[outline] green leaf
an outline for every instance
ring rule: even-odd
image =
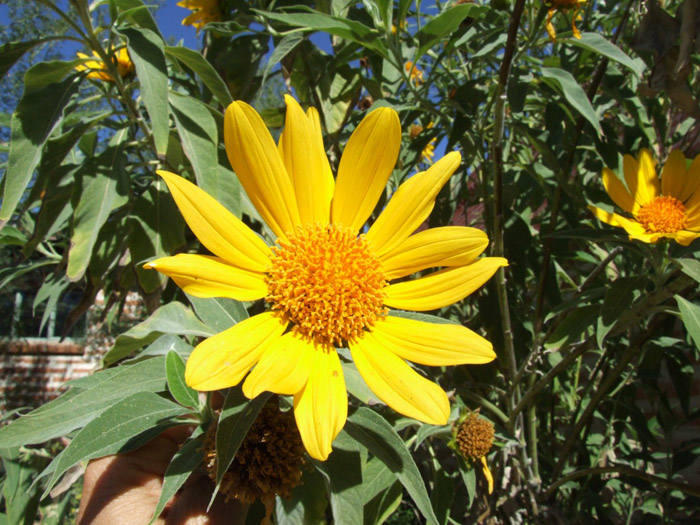
[[[560,348],[581,341],[587,333],[588,329],[592,327],[596,321],[600,312],[599,306],[595,305],[588,305],[577,308],[571,311],[567,317],[558,325],[545,344],[545,348]]]
[[[190,439],[175,453],[165,473],[160,497],[156,506],[151,523],[160,516],[166,504],[177,492],[183,485],[189,477],[202,463],[204,456],[203,451],[204,445],[201,435]]]
[[[231,464],[236,453],[257,416],[272,394],[268,391],[249,401],[242,393],[240,386],[229,389],[219,418],[216,436],[217,474],[216,488],[211,500],[213,501],[219,489],[223,476]]]
[[[138,392],[127,397],[103,412],[79,431],[65,450],[56,457],[53,474],[44,492],[44,498],[58,480],[69,468],[78,462],[136,449],[162,431],[164,426],[171,422],[173,418],[186,414],[188,409],[150,392]],[[144,432],[146,436],[138,436]]]
[[[390,487],[379,493],[365,505],[364,512],[364,525],[369,525],[382,524],[397,510],[401,503],[403,494],[403,490],[400,482],[396,481],[390,485]]]
[[[180,335],[190,335],[208,337],[215,334],[208,327],[198,320],[192,311],[179,302],[171,302],[157,309],[148,319],[133,327],[117,338],[113,347],[103,358],[105,364],[111,364],[127,356],[133,351],[150,343],[165,333]]]
[[[386,420],[372,410],[362,407],[350,414],[345,427],[346,432],[364,446],[384,463],[397,477],[411,497],[419,510],[429,523],[437,524],[438,520],[434,512],[423,480],[413,458],[400,437]]]
[[[314,465],[324,476],[328,490],[331,507],[335,524],[343,524],[354,525],[363,523],[364,490],[363,483],[362,460],[357,444],[342,431],[333,444],[333,451],[325,462],[314,461]]]
[[[70,390],[57,399],[50,402],[0,429],[0,448],[41,443],[50,439],[67,435],[72,431],[83,426],[113,404],[135,392],[162,392],[166,387],[164,356],[145,360],[128,366],[121,366],[101,371],[89,376],[69,382]]]
[[[37,471],[45,466],[46,460],[38,456],[19,452],[18,448],[0,450],[0,456],[4,473],[2,488],[3,507],[7,515],[5,523],[13,525],[31,525],[36,522],[36,516],[40,500],[40,494],[37,487],[33,486],[33,479]]]
[[[584,48],[606,57],[616,62],[632,71],[637,77],[641,77],[645,68],[643,64],[633,60],[617,46],[603,37],[600,33],[585,32],[581,34],[581,38],[569,38],[564,40],[567,44]]]
[[[600,137],[603,133],[598,117],[585,92],[572,75],[568,72],[559,68],[554,68],[542,67],[540,70],[544,80],[564,95],[566,99],[593,127]]]
[[[176,59],[184,65],[196,73],[204,84],[223,107],[227,107],[233,100],[226,84],[214,68],[199,52],[186,48],[178,46],[166,46],[164,50],[166,54]]]
[[[683,273],[694,279],[696,282],[700,282],[700,261],[693,259],[684,258],[672,259],[678,265],[679,265]]]
[[[385,58],[389,58],[389,53],[381,41],[379,32],[357,21],[323,14],[316,11],[308,13],[276,13],[254,10],[253,11],[269,19],[278,21],[286,24],[311,30],[322,31],[352,41],[376,52]]]
[[[267,77],[273,68],[295,48],[298,44],[304,40],[304,35],[300,33],[291,33],[284,36],[279,42],[271,54],[263,71],[263,75],[262,84],[264,84]]]
[[[459,472],[465,485],[469,501],[467,509],[471,508],[476,494],[476,469],[472,466],[466,464],[464,460],[460,458],[459,460]]]
[[[598,320],[596,333],[597,343],[600,348],[603,348],[603,342],[605,337],[613,327],[615,323],[619,318],[621,313],[625,311],[631,304],[634,299],[634,291],[644,285],[644,279],[639,277],[627,277],[625,278],[619,278],[608,287]]]
[[[59,260],[38,260],[40,261],[21,264],[0,269],[0,289],[4,287],[15,279],[23,275],[34,271],[42,267],[59,264]]]
[[[25,89],[30,90],[40,89],[48,85],[60,82],[70,73],[75,72],[75,67],[80,64],[86,62],[88,59],[77,58],[70,61],[52,61],[39,63],[30,68],[25,74],[24,79]]]
[[[143,268],[143,262],[156,258],[170,255],[179,248],[185,245],[185,223],[171,196],[168,192],[164,181],[158,176],[136,200],[130,219],[134,223],[129,238],[129,247],[135,267],[139,283],[144,291],[151,292],[161,286],[167,278],[158,272]]]
[[[26,244],[28,240],[25,234],[21,232],[18,228],[8,225],[0,232],[0,246],[6,246],[11,245],[18,246],[22,246]]]
[[[119,13],[117,18],[116,25],[120,26],[126,21],[130,21],[135,23],[139,26],[150,30],[162,38],[158,27],[148,8],[154,6],[147,6],[140,0],[108,0],[113,7],[117,9]]]
[[[70,77],[64,81],[38,90],[25,92],[12,117],[10,147],[4,181],[4,188],[0,213],[0,228],[11,218],[25,191],[40,160],[43,146],[61,120],[64,109],[77,90],[79,77]]]
[[[218,182],[218,158],[217,145],[219,141],[216,123],[212,115],[203,103],[189,96],[183,96],[171,91],[170,98],[171,109],[179,134],[184,152],[192,165],[198,186],[214,197],[219,193]]]
[[[141,88],[141,96],[151,121],[151,128],[156,149],[159,155],[165,155],[167,149],[169,129],[168,102],[168,86],[167,71],[162,38],[149,29],[140,29],[133,27],[122,28],[117,32],[127,39],[127,47],[135,67]]]
[[[172,351],[167,354],[165,366],[167,382],[169,390],[175,400],[182,405],[195,408],[200,405],[199,399],[197,391],[188,386],[185,381],[185,363],[176,351]]]
[[[478,17],[489,10],[487,7],[470,4],[462,4],[453,6],[445,10],[433,18],[418,31],[417,34],[420,44],[419,50],[416,58],[419,58],[431,47],[456,31],[462,22],[467,16]]]
[[[443,317],[417,312],[389,309],[389,315],[397,317],[438,324],[459,324],[452,320]]]
[[[147,357],[158,356],[165,356],[171,351],[175,352],[184,360],[186,360],[194,348],[185,342],[179,337],[169,334],[164,334],[159,337],[142,351],[134,359],[140,360]]]
[[[99,231],[105,223],[113,210],[128,202],[128,188],[124,169],[125,157],[123,153],[125,140],[129,131],[125,128],[119,131],[113,136],[108,149],[96,159],[87,161],[85,169],[87,173],[82,187],[77,184],[75,188],[79,200],[73,217],[71,241],[66,272],[68,279],[75,282],[82,278],[89,264]]]
[[[64,38],[57,36],[50,36],[43,38],[21,42],[8,42],[0,46],[0,78],[4,77],[5,75],[16,62],[28,51],[34,47],[43,43],[55,40],[61,40]]]
[[[326,492],[323,478],[316,469],[308,470],[304,469],[302,476],[302,483],[293,490],[292,497],[288,500],[278,496],[276,499],[275,514],[277,525],[313,525],[325,523],[327,505]],[[260,523],[261,518],[252,523],[248,521],[250,525]]]
[[[444,524],[448,523],[450,513],[450,509],[454,500],[455,492],[455,484],[452,477],[443,468],[434,469],[433,486],[431,493],[431,502],[438,515],[439,523]]]
[[[700,349],[700,307],[693,303],[685,299],[679,295],[674,295],[680,311],[680,316],[686,329],[694,342],[697,348]]]
[[[219,333],[248,318],[248,313],[244,306],[241,302],[226,298],[199,298],[186,294],[198,317],[215,333]]]

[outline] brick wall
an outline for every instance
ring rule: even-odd
[[[100,293],[88,314],[87,334],[84,340],[79,341],[37,338],[0,339],[0,413],[23,407],[35,408],[59,396],[65,383],[70,380],[86,376],[99,367],[101,358],[114,342],[111,332],[117,335],[133,325],[143,320],[146,316],[140,296],[133,292],[127,296],[118,326],[111,331],[100,321],[104,306],[104,297]]]

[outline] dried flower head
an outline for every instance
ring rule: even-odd
[[[490,450],[492,446],[495,433],[493,424],[484,418],[479,417],[478,413],[474,412],[468,415],[462,422],[457,431],[456,440],[459,449],[465,458],[471,461],[478,459],[486,455]]]
[[[276,401],[267,404],[261,411],[249,430],[227,471],[223,476],[220,489],[227,499],[235,498],[244,503],[251,503],[258,499],[265,504],[269,511],[276,494],[286,499],[291,497],[292,490],[300,484],[302,474],[301,467],[305,464],[304,455],[304,448],[291,411],[281,412]],[[205,436],[205,465],[210,478],[215,481],[217,468],[216,443],[217,424],[212,424]]]

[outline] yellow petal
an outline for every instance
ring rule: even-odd
[[[623,170],[627,186],[636,203],[640,206],[647,204],[653,200],[660,192],[659,181],[655,169],[655,164],[651,152],[646,149],[642,149],[639,154],[637,161],[629,155],[623,156]]]
[[[285,94],[287,106],[285,128],[280,138],[279,148],[286,170],[292,181],[302,224],[328,223],[330,219],[330,207],[334,182],[320,133],[320,121],[317,128],[313,118],[306,115],[296,100]]]
[[[387,279],[391,280],[411,274],[426,268],[436,267],[459,266],[465,265],[471,262],[482,253],[487,246],[489,241],[487,235],[481,230],[475,228],[456,226],[448,226],[425,230],[414,235],[405,240],[390,252],[380,258],[382,269]]]
[[[410,178],[399,187],[389,201],[387,205],[367,233],[367,238],[372,244],[374,252],[380,257],[392,250],[412,234],[421,223],[428,217],[434,206],[436,196],[440,190],[460,164],[461,156],[458,152],[450,152],[426,171],[415,175]]]
[[[674,239],[680,244],[684,246],[688,246],[693,241],[700,236],[700,232],[696,232],[684,230],[682,230],[675,233]]]
[[[386,295],[385,302],[387,306],[403,310],[426,311],[443,307],[459,301],[483,285],[496,271],[500,267],[508,265],[507,259],[497,257],[486,257],[477,260],[469,265],[445,269],[414,280],[389,285],[385,290]]]
[[[415,372],[407,363],[387,349],[367,331],[362,338],[349,345],[356,367],[371,390],[386,404],[399,413],[426,423],[440,425],[446,424],[450,413],[450,406],[445,392],[437,385]]]
[[[294,414],[302,440],[309,455],[315,459],[325,462],[332,449],[332,442],[342,429],[347,419],[348,401],[342,368],[338,355],[334,348],[327,348],[314,351],[314,359],[306,386],[294,396]]]
[[[465,364],[482,364],[490,362],[496,357],[491,343],[479,335],[463,326],[454,324],[438,324],[397,317],[389,315],[378,321],[372,329],[372,333],[377,341],[392,352],[403,359],[417,363],[432,366],[443,366]]]
[[[684,195],[683,188],[687,181],[686,172],[686,161],[685,156],[680,150],[673,150],[668,157],[661,173],[661,191],[663,195],[672,196],[684,202],[690,196],[691,191]]]
[[[276,146],[262,119],[252,107],[241,101],[235,101],[229,105],[225,113],[224,126],[225,147],[230,163],[237,175],[253,204],[276,235],[283,238],[301,223],[292,182],[285,168]]]
[[[488,491],[491,495],[493,491],[494,483],[493,476],[487,464],[486,456],[482,456],[481,459],[483,470],[483,472],[488,484]]]
[[[154,269],[172,278],[179,287],[187,293],[197,297],[209,298],[216,297],[225,297],[243,301],[251,301],[263,298],[267,295],[268,290],[265,280],[265,274],[242,269],[228,264],[223,260],[217,257],[192,254],[178,254],[171,257],[165,257],[146,263],[143,268]]]
[[[641,224],[634,220],[626,218],[618,214],[605,211],[595,206],[589,205],[588,208],[599,220],[612,226],[624,228],[629,234],[643,234],[646,230]]]
[[[620,179],[616,176],[614,172],[607,168],[603,168],[602,177],[605,189],[611,198],[620,208],[629,213],[635,213],[639,207],[635,202],[631,195]]]
[[[280,318],[269,311],[247,319],[220,333],[205,340],[194,349],[187,362],[185,374],[185,379],[188,385],[200,391],[213,391],[237,385],[250,369],[256,363],[267,346],[282,335],[288,323],[280,322]]]
[[[266,391],[284,395],[295,395],[303,389],[308,379],[316,350],[313,344],[299,337],[294,332],[289,332],[276,340],[265,350],[258,363],[243,383],[243,394],[252,399]]]
[[[373,211],[384,189],[397,160],[401,141],[400,121],[396,112],[388,108],[378,108],[366,116],[352,134],[341,157],[331,212],[332,222],[352,229],[359,230]]]
[[[166,171],[156,171],[165,181],[178,207],[189,227],[206,248],[232,265],[257,272],[263,272],[269,267],[271,250],[255,233],[217,201],[203,190],[181,177]]]
[[[683,202],[688,210],[693,208],[700,207],[700,154],[693,159],[693,160],[685,176],[685,181],[680,194],[675,197]]]

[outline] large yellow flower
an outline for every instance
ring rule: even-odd
[[[494,257],[478,258],[489,242],[481,230],[463,227],[440,227],[413,234],[432,211],[437,193],[460,164],[460,154],[451,152],[426,171],[415,175],[399,187],[365,235],[362,228],[374,210],[398,158],[401,136],[398,114],[389,108],[380,108],[367,115],[348,140],[334,181],[324,149],[318,112],[311,107],[306,114],[292,97],[287,96],[286,126],[276,146],[257,111],[243,102],[233,102],[226,110],[224,123],[225,145],[229,160],[255,207],[277,237],[276,245],[271,247],[207,193],[175,174],[160,171],[188,225],[212,255],[180,254],[145,264],[171,277],[185,292],[200,297],[228,297],[243,301],[265,299],[270,308],[198,344],[186,364],[186,382],[195,389],[206,391],[232,387],[245,378],[242,392],[251,399],[265,391],[294,396],[294,414],[307,452],[322,461],[331,453],[331,443],[343,427],[347,416],[347,395],[341,361],[335,348],[348,347],[358,371],[378,398],[402,414],[432,424],[446,424],[451,409],[444,390],[415,371],[405,360],[435,366],[489,362],[495,358],[491,343],[465,327],[452,324],[434,324],[389,314],[386,307],[427,312],[457,302],[484,284],[507,260]],[[444,268],[421,277],[392,284],[388,282],[431,267]]]
[[[74,67],[77,71],[92,70],[88,73],[87,78],[111,82],[115,80],[109,72],[104,62],[95,51],[92,51],[97,60],[90,60]],[[134,66],[126,48],[123,48],[118,51],[112,53],[116,64],[118,73],[121,78],[126,77],[134,71]],[[89,57],[83,53],[78,52],[77,57],[87,59]]]
[[[552,23],[552,18],[557,10],[566,11],[573,8],[572,21],[572,29],[575,38],[581,38],[580,32],[576,26],[576,21],[579,17],[579,12],[581,8],[586,2],[586,0],[543,0],[545,5],[549,8],[546,23],[546,29],[552,41],[556,41],[556,32]]]
[[[182,20],[182,25],[191,25],[195,27],[198,33],[207,23],[221,20],[221,12],[219,8],[219,0],[182,0],[175,5],[194,11]]]
[[[686,170],[686,159],[682,152],[675,150],[671,152],[663,168],[660,181],[657,177],[655,163],[649,150],[643,149],[636,160],[630,154],[623,157],[623,168],[626,185],[608,168],[603,169],[602,176],[605,189],[615,203],[632,217],[625,217],[616,213],[610,213],[594,206],[588,206],[598,219],[613,226],[621,227],[626,230],[630,238],[649,243],[655,243],[662,238],[672,238],[682,245],[687,246],[700,235],[700,156],[696,157]]]

